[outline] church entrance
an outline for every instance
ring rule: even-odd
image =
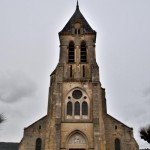
[[[70,136],[68,141],[67,148],[69,150],[87,150],[88,148],[87,140],[83,135],[79,133],[76,133]]]

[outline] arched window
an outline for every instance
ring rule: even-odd
[[[72,115],[72,102],[69,101],[67,104],[67,115]]]
[[[82,104],[82,115],[88,115],[88,106],[87,102],[84,101]]]
[[[74,62],[74,42],[72,40],[69,44],[69,49],[68,58],[68,62]]]
[[[80,57],[80,61],[84,63],[87,62],[87,54],[86,47],[86,43],[83,41],[81,44]]]
[[[65,105],[65,118],[68,119],[89,119],[90,117],[89,113],[90,107],[90,103],[89,98],[86,92],[79,88],[74,88],[76,89],[72,89],[66,96]]]
[[[37,138],[36,143],[35,150],[41,150],[42,141],[41,138]]]
[[[115,150],[121,150],[120,145],[120,141],[117,137],[115,140]]]
[[[76,115],[80,115],[80,103],[79,102],[75,102],[75,109],[73,110],[75,110],[74,114]]]

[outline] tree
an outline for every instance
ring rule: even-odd
[[[5,121],[4,115],[2,114],[0,114],[0,124]]]
[[[143,139],[149,143],[150,145],[150,126],[142,128],[140,130],[140,135],[141,139]]]

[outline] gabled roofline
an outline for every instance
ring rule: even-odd
[[[45,115],[45,116],[41,118],[27,127],[24,128],[24,130],[28,129],[30,127],[43,119],[47,117],[47,115]]]
[[[108,114],[107,115],[112,118],[116,121],[122,124],[126,127],[132,130],[133,130],[133,128],[126,125],[120,121]]]

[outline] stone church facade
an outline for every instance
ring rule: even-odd
[[[77,3],[76,9],[73,15],[66,25],[59,33],[60,45],[60,56],[58,64],[56,68],[52,73],[50,77],[50,83],[48,101],[48,108],[47,115],[42,118],[31,125],[24,129],[24,134],[19,146],[19,150],[89,150],[138,150],[139,148],[133,136],[133,129],[127,126],[113,117],[107,113],[105,94],[105,89],[102,88],[99,77],[99,68],[96,62],[95,49],[96,33],[91,27],[86,20],[80,11],[78,4]]]

